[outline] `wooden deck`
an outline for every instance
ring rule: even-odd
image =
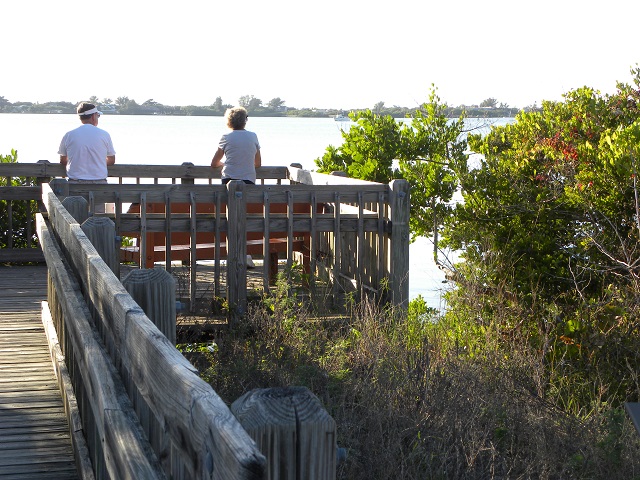
[[[0,266],[0,479],[53,479],[62,480],[78,478],[72,450],[68,424],[65,415],[62,398],[55,378],[45,332],[41,319],[41,301],[46,300],[47,290],[46,266],[19,267]]]

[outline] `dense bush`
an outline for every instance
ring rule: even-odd
[[[567,93],[563,102],[544,102],[540,111],[519,114],[513,124],[493,129],[487,136],[470,135],[469,146],[482,157],[475,169],[459,171],[463,200],[446,220],[442,237],[449,246],[462,250],[458,287],[449,300],[451,321],[476,324],[480,328],[493,328],[504,341],[516,338],[539,353],[544,375],[539,393],[568,413],[586,418],[604,408],[621,408],[624,402],[639,400],[640,343],[639,220],[640,207],[636,176],[640,147],[640,69],[633,69],[634,84],[618,84],[616,93],[605,95],[586,87]]]
[[[37,207],[35,202],[15,201],[0,200],[0,248],[6,248],[10,246],[14,248],[26,248],[29,244],[33,245],[37,244],[37,236],[34,228],[28,229],[29,222],[33,225],[33,217]],[[27,186],[34,185],[34,181],[21,177],[0,177],[0,187],[6,187]],[[17,163],[17,151],[13,149],[9,155],[0,155],[0,163]]]
[[[420,299],[413,301],[407,315],[363,301],[346,318],[314,317],[295,296],[281,295],[253,308],[246,323],[226,336],[198,363],[204,377],[228,404],[251,389],[294,385],[305,386],[315,393],[337,423],[338,444],[348,452],[346,461],[339,466],[338,479],[398,479],[577,478],[640,479],[640,441],[631,423],[620,408],[602,405],[587,416],[573,414],[556,401],[559,396],[545,392],[547,369],[544,356],[514,335],[505,340],[500,329],[443,318],[438,321]]]

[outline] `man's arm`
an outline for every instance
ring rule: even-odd
[[[261,167],[261,154],[259,148],[256,152],[254,162],[255,167]]]
[[[68,157],[65,155],[60,155],[60,164],[66,166],[68,162]]]
[[[106,157],[106,162],[107,166],[114,165],[116,161],[115,155],[111,155]]]

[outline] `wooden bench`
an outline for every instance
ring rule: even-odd
[[[270,281],[275,281],[278,271],[278,260],[281,254],[288,254],[288,240],[286,232],[270,231],[268,249],[264,248],[264,234],[260,232],[248,232],[246,244],[247,254],[254,256],[269,255],[269,273]],[[122,246],[120,255],[121,261],[144,264],[145,268],[153,268],[154,263],[166,261],[166,232],[151,232],[146,234],[146,257],[142,263],[140,259],[140,246]],[[171,232],[171,260],[191,261],[191,237],[189,232]],[[196,260],[215,260],[216,237],[213,232],[197,231],[196,236]],[[292,250],[301,254],[303,267],[308,274],[309,262],[310,237],[309,233],[295,232],[292,242]],[[212,203],[196,203],[196,214],[216,214],[216,206]],[[165,203],[147,203],[146,214],[165,214]],[[190,212],[190,204],[176,203],[171,205],[171,214],[184,214]],[[226,232],[220,232],[220,258],[227,257]],[[271,212],[275,214],[287,212],[287,204],[271,204]],[[261,213],[263,206],[259,204],[247,204],[247,213]],[[295,204],[293,213],[300,213],[309,212],[310,205]],[[127,214],[140,214],[140,204],[132,204],[128,210]],[[139,239],[139,232],[121,232],[126,236],[131,236]],[[221,213],[225,212],[226,205],[222,204]]]
[[[272,283],[277,278],[278,268],[278,260],[281,253],[286,253],[288,249],[287,238],[270,238],[268,252],[270,257],[269,270],[269,276]],[[171,245],[171,260],[191,261],[191,246],[188,244],[179,244],[177,245]],[[215,259],[215,243],[198,243],[196,246],[196,260],[211,260]],[[136,246],[122,246],[120,252],[120,259],[124,262],[140,263],[140,247]],[[164,261],[166,257],[166,245],[153,245],[153,257],[148,252],[146,265],[148,269],[153,267],[149,263],[149,258],[153,258],[152,262],[157,262]],[[264,240],[247,240],[247,255],[263,255],[264,251]],[[305,241],[299,237],[293,240],[293,252],[305,252]],[[226,257],[226,242],[220,242],[220,253],[221,257]],[[302,255],[304,259],[309,256]]]

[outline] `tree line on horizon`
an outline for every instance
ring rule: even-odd
[[[100,99],[93,95],[87,101],[96,104],[105,114],[136,115],[210,116],[223,116],[227,108],[235,106],[224,102],[220,96],[209,106],[171,106],[149,99],[140,104],[130,97],[106,98]],[[286,106],[284,100],[277,96],[266,103],[250,94],[239,97],[237,105],[244,106],[253,116],[278,117],[314,117],[321,118],[367,110],[365,109],[342,109],[298,108]],[[77,103],[66,101],[52,101],[43,103],[22,101],[12,102],[0,95],[0,113],[67,114],[75,114]],[[455,107],[446,106],[446,115],[451,118],[458,118],[464,111],[467,117],[513,117],[522,109],[515,107],[511,107],[504,103],[500,103],[494,98],[489,98],[476,105],[462,105]],[[388,107],[382,101],[375,104],[370,110],[377,114],[401,118],[413,115],[420,107],[413,108],[396,106]],[[528,111],[537,107],[533,105],[524,109]]]

